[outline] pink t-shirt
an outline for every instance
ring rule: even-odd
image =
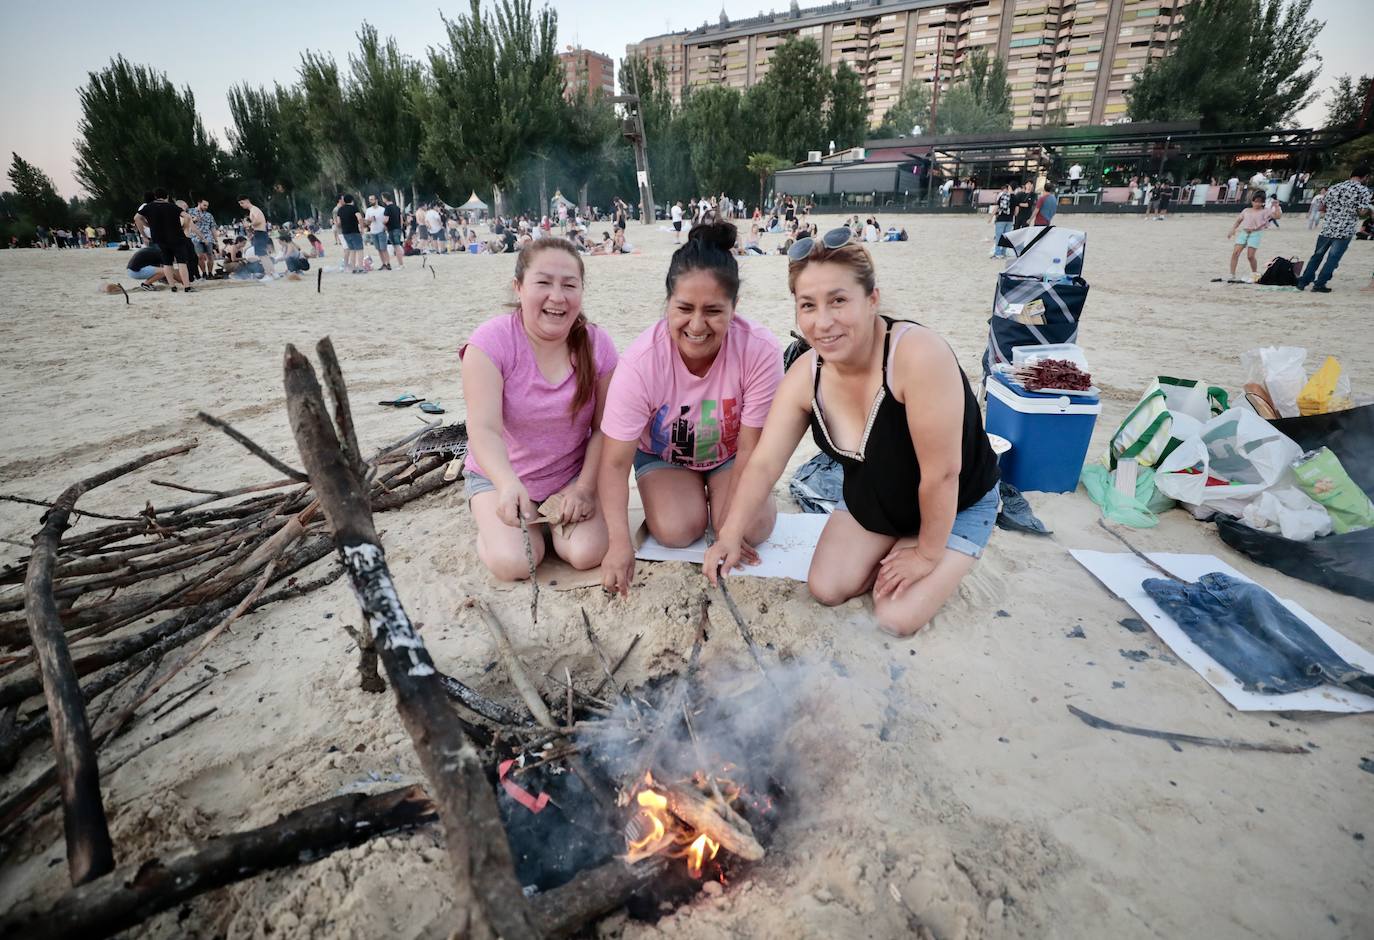
[[[639,449],[662,460],[698,471],[710,470],[736,454],[740,425],[761,429],[783,374],[779,343],[769,330],[734,315],[718,356],[704,377],[695,376],[684,365],[663,318],[639,336],[625,352],[612,379],[603,416],[602,431],[607,437],[621,441],[639,440]]]
[[[459,351],[460,359],[471,345],[485,353],[500,371],[504,381],[502,401],[503,438],[512,467],[533,500],[539,502],[561,490],[581,472],[596,403],[591,400],[575,415],[569,413],[576,390],[576,376],[573,370],[558,384],[551,384],[540,371],[518,311],[490,319],[477,328]],[[617,355],[609,335],[597,325],[588,324],[598,379],[616,369]],[[465,469],[486,476],[471,449],[465,459]]]

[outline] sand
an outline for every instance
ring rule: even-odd
[[[1067,556],[1068,548],[1119,549],[1096,524],[1098,510],[1081,494],[1030,497],[1053,539],[998,532],[975,573],[925,633],[901,642],[876,632],[868,602],[822,609],[793,581],[741,579],[733,591],[755,631],[805,677],[805,705],[781,720],[793,756],[790,813],[765,860],[717,896],[706,896],[653,925],[612,918],[601,935],[765,938],[1094,936],[1367,937],[1371,918],[1374,779],[1359,763],[1374,754],[1372,718],[1237,713],[1150,634],[1132,634],[1118,622],[1134,614]],[[281,384],[281,349],[330,335],[343,360],[362,443],[376,446],[418,427],[412,412],[378,408],[375,401],[407,389],[463,412],[456,346],[508,299],[509,257],[438,257],[433,268],[353,277],[326,270],[323,293],[305,283],[216,284],[197,295],[100,295],[100,281],[120,275],[126,255],[101,251],[0,251],[0,429],[0,491],[50,498],[72,481],[160,445],[199,438],[195,452],[85,497],[83,507],[123,513],[164,496],[149,477],[215,487],[267,480],[273,472],[193,418],[201,408],[231,421],[274,451],[294,461]],[[248,616],[203,656],[218,669],[248,662],[199,696],[219,710],[194,730],[153,748],[104,781],[105,797],[120,863],[258,824],[345,789],[375,789],[418,778],[418,764],[389,697],[359,692],[345,624],[358,624],[356,604],[343,583]],[[1360,393],[1374,393],[1369,295],[1355,292],[1371,270],[1369,245],[1353,244],[1327,296],[1299,295],[1209,282],[1225,274],[1227,217],[1162,221],[1079,216],[1063,220],[1089,232],[1086,274],[1092,285],[1081,339],[1105,397],[1094,452],[1157,372],[1239,386],[1241,351],[1263,344],[1298,344],[1343,358]],[[486,632],[459,604],[472,592],[488,596],[534,670],[597,674],[576,617],[582,606],[612,647],[646,633],[623,673],[633,683],[674,668],[690,643],[701,576],[686,564],[642,565],[629,600],[609,600],[597,589],[543,592],[539,630],[530,627],[526,591],[494,588],[475,560],[473,526],[457,487],[378,521],[403,598],[442,669],[513,702]],[[145,936],[309,937],[444,936],[448,872],[435,827],[208,894],[149,923]],[[976,372],[998,265],[986,258],[991,227],[973,218],[897,218],[913,240],[875,248],[885,311],[921,320],[947,336],[968,371]],[[658,316],[671,233],[631,228],[639,256],[589,259],[586,307],[622,347]],[[1367,646],[1374,645],[1372,607],[1253,564],[1224,546],[1213,529],[1176,510],[1133,540],[1147,550],[1213,553]],[[66,886],[60,820],[54,813],[0,864],[0,908],[49,902]],[[1067,703],[1119,722],[1201,734],[1309,745],[1301,756],[1186,748],[1089,728],[1068,714]],[[792,322],[781,257],[745,258],[741,312],[785,336]],[[707,671],[748,662],[737,634],[718,618],[705,658]],[[1304,256],[1313,239],[1296,217],[1265,237],[1262,253]],[[0,536],[24,542],[38,528],[36,509],[0,503]],[[39,747],[3,783],[7,793],[37,770]],[[24,551],[5,542],[0,557],[10,562]]]

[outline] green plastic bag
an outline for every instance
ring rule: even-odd
[[[1093,501],[1102,507],[1103,515],[1111,521],[1139,528],[1149,528],[1158,524],[1158,513],[1174,507],[1176,502],[1158,491],[1154,484],[1154,470],[1143,467],[1138,469],[1135,497],[1116,491],[1110,471],[1098,463],[1088,463],[1082,470],[1080,481]]]
[[[1374,505],[1367,494],[1350,478],[1337,457],[1329,448],[1324,447],[1293,464],[1293,469],[1300,489],[1325,508],[1330,516],[1334,533],[1341,534],[1374,527]]]

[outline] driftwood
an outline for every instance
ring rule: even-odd
[[[551,940],[570,937],[588,924],[625,904],[633,895],[653,882],[668,867],[668,858],[656,856],[630,866],[618,860],[581,873],[569,883],[533,897],[530,904],[543,935]]]
[[[476,610],[496,643],[498,652],[517,691],[538,724],[547,729],[554,729],[558,727],[536,687],[530,678],[522,662],[516,653],[502,624],[485,602],[476,598],[469,598],[466,604]]]
[[[287,346],[284,365],[287,406],[293,432],[314,491],[322,505],[339,554],[369,628],[402,717],[431,785],[445,835],[454,880],[454,907],[459,917],[458,935],[485,940],[499,936],[512,940],[539,935],[514,873],[510,851],[495,800],[477,752],[460,728],[423,641],[402,606],[374,528],[362,463],[351,430],[333,428],[313,367],[293,346]],[[347,394],[340,374],[326,378],[332,393],[342,398]],[[338,372],[331,350],[322,343],[325,370]]]
[[[7,917],[0,925],[0,934],[37,940],[61,937],[108,937],[211,889],[253,877],[259,873],[311,861],[386,834],[414,828],[436,819],[434,805],[419,787],[413,786],[374,795],[347,794],[298,810],[265,827],[216,838],[200,849],[166,860],[155,859],[122,870],[70,891],[48,911]]]
[[[89,490],[162,459],[189,451],[193,445],[185,445],[146,455],[75,484],[62,493],[47,514],[43,527],[35,538],[24,586],[25,606],[52,728],[57,772],[62,791],[68,866],[72,884],[79,885],[113,869],[113,852],[99,787],[99,773],[77,675],[66,642],[53,592],[53,574],[61,538],[77,500]]]
[[[1181,743],[1235,750],[1290,754],[1308,754],[1308,749],[1302,746],[1277,743],[1259,743],[1157,730],[1119,724],[1090,714],[1072,705],[1067,705],[1069,712],[1089,726],[1094,728],[1162,740],[1168,743],[1176,750],[1181,750],[1177,745]]]
[[[750,825],[727,805],[710,800],[690,789],[655,783],[653,788],[666,798],[669,811],[698,832],[706,835],[735,856],[748,861],[758,861],[764,857],[765,851],[755,838]]]

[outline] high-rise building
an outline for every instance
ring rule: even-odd
[[[946,89],[957,79],[961,65],[972,50],[982,48],[1005,62],[1013,101],[1013,127],[1019,129],[1058,124],[1097,124],[1125,118],[1127,88],[1146,63],[1167,53],[1179,34],[1186,0],[843,0],[803,10],[794,1],[788,11],[730,21],[723,12],[719,23],[653,37],[627,47],[627,55],[663,60],[672,94],[679,101],[683,87],[722,84],[743,89],[764,78],[774,49],[791,36],[812,37],[821,48],[822,61],[833,68],[843,61],[860,74],[867,92],[870,125],[879,124],[905,83],[915,80]]]
[[[565,51],[558,53],[558,57],[563,66],[565,74],[565,96],[571,97],[585,88],[600,89],[608,96],[615,95],[614,64],[610,57],[587,49],[568,47]]]

